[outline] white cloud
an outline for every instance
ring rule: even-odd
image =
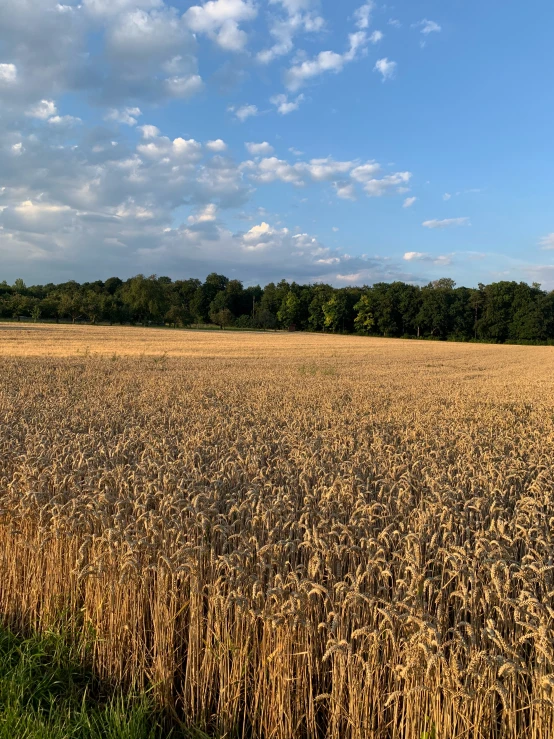
[[[346,64],[354,60],[367,44],[367,35],[363,30],[349,35],[349,49],[341,54],[331,51],[323,51],[311,59],[302,61],[289,68],[285,74],[286,86],[292,91],[296,91],[311,79],[327,72],[340,73]]]
[[[196,33],[203,33],[207,35],[222,48],[228,51],[240,51],[244,49],[248,38],[246,33],[239,28],[239,23],[252,20],[257,16],[257,10],[256,5],[248,0],[210,0],[201,6],[196,5],[189,8],[183,16],[189,28]]]
[[[279,114],[286,115],[298,109],[300,104],[305,99],[303,94],[298,95],[294,100],[289,100],[287,95],[283,94],[278,94],[270,98],[270,102],[276,107]]]
[[[137,128],[140,130],[144,139],[150,139],[157,138],[160,134],[160,130],[156,126],[152,125],[144,125]]]
[[[57,109],[53,100],[41,100],[25,112],[27,116],[43,120],[45,120],[57,114]]]
[[[82,122],[81,118],[68,115],[61,116],[55,115],[48,119],[48,124],[57,127],[71,127],[78,124],[81,124]]]
[[[432,33],[439,33],[442,29],[440,25],[435,22],[430,20],[425,19],[414,25],[421,29],[421,34],[428,35]]]
[[[135,126],[137,123],[137,118],[143,115],[139,107],[132,107],[130,108],[125,108],[120,110],[113,108],[108,110],[104,117],[106,121],[111,121],[131,126]]]
[[[337,227],[332,227],[332,231],[334,232],[338,232],[339,230],[339,228]]]
[[[173,149],[177,156],[193,160],[198,160],[201,155],[201,144],[193,139],[186,140],[180,137],[173,140]]]
[[[244,248],[250,250],[265,248],[271,243],[273,237],[277,232],[265,222],[263,222],[259,225],[253,226],[243,237]],[[284,234],[288,233],[288,229],[284,229]]]
[[[374,71],[379,72],[382,76],[383,82],[387,80],[393,79],[396,73],[397,63],[386,58],[382,58],[377,61],[374,67]]]
[[[374,8],[374,2],[368,2],[355,10],[354,17],[356,22],[356,26],[360,29],[367,29],[370,24],[370,15]]]
[[[274,152],[274,148],[267,142],[256,143],[252,142],[248,142],[244,145],[251,156],[269,156]]]
[[[355,188],[353,184],[343,183],[336,183],[335,188],[336,194],[338,198],[345,200],[356,200],[356,193]]]
[[[398,172],[379,178],[372,178],[367,180],[364,185],[364,190],[369,197],[380,197],[385,195],[392,191],[395,191],[400,194],[406,191],[405,187],[409,182],[412,176],[411,172]]]
[[[467,226],[471,225],[469,217],[462,217],[458,218],[454,218],[439,220],[435,219],[422,222],[423,227],[431,229],[439,229],[451,227]]]
[[[151,138],[150,143],[140,144],[137,147],[137,152],[143,156],[153,160],[160,160],[164,162],[169,163],[178,161],[182,163],[187,162],[191,164],[199,161],[202,156],[202,145],[193,139],[186,140],[180,137],[176,138],[172,141],[166,137]]]
[[[369,38],[369,40],[372,44],[376,44],[380,42],[384,37],[384,35],[381,31],[377,30],[373,32]]]
[[[443,196],[443,200],[445,201],[449,201],[451,199],[452,195],[449,193],[445,193]]]
[[[344,274],[339,274],[341,273],[336,274],[336,279],[341,282],[345,282],[351,284],[355,284],[361,282],[363,278],[363,274],[361,271],[356,273]]]
[[[417,261],[431,263],[440,266],[449,266],[452,262],[452,255],[439,255],[437,256],[426,253],[412,251],[410,252],[406,252],[403,256],[404,261]]]
[[[65,205],[27,200],[6,208],[2,213],[2,221],[4,228],[33,233],[42,234],[51,232],[69,225],[73,218],[72,209]]]
[[[204,223],[211,223],[216,221],[217,215],[217,207],[214,203],[209,203],[196,214],[189,216],[187,220],[189,224],[194,225]]]
[[[206,143],[206,148],[211,151],[216,152],[224,152],[227,148],[227,144],[221,139],[217,139],[215,140],[211,140]]]
[[[234,113],[235,117],[242,122],[246,120],[250,117],[257,116],[259,112],[257,106],[251,104],[247,104],[236,108],[232,106],[228,108],[229,111]]]
[[[270,4],[281,5],[286,15],[282,17],[274,17],[270,26],[270,33],[276,42],[271,46],[259,52],[256,57],[261,64],[268,64],[279,57],[289,54],[294,49],[294,36],[300,32],[313,33],[321,31],[325,25],[324,19],[312,10],[312,5],[318,4],[312,0],[270,0]]]
[[[0,83],[11,84],[15,83],[17,79],[17,68],[15,64],[11,63],[0,63]]]
[[[547,250],[550,249],[554,249],[554,232],[553,232],[542,238],[539,243],[542,248]]]
[[[355,166],[349,175],[357,182],[364,184],[373,179],[381,170],[381,166],[373,160],[362,165]]]
[[[348,161],[337,161],[329,157],[326,158],[312,159],[307,163],[300,166],[307,172],[314,181],[330,181],[336,178],[347,174],[352,168],[352,162]]]
[[[165,80],[165,88],[170,96],[176,98],[187,98],[199,92],[203,89],[204,85],[203,81],[200,75],[196,74],[191,74],[189,75],[171,77]]]
[[[300,186],[304,184],[302,177],[304,172],[299,164],[291,165],[287,161],[278,159],[277,157],[269,157],[257,162],[251,161],[246,162],[241,165],[241,169],[250,173],[251,178],[257,182],[266,184],[279,181]]]
[[[148,10],[163,6],[163,0],[82,0],[83,8],[91,15],[103,19],[108,18],[130,11],[137,9]],[[62,6],[65,8],[73,6]]]
[[[417,200],[417,197],[409,197],[404,200],[403,204],[403,208],[408,208],[412,207]]]
[[[373,161],[362,164],[355,161],[337,161],[330,157],[300,161],[293,163],[274,157],[267,157],[260,160],[244,162],[239,168],[252,179],[259,183],[269,183],[277,181],[302,186],[309,182],[331,182],[339,199],[356,199],[356,183],[361,185],[369,197],[378,197],[395,192],[399,194],[407,191],[407,186],[412,176],[410,172],[398,172],[378,177],[381,171],[381,166]]]
[[[316,0],[269,0],[270,4],[274,5],[281,4],[288,13],[292,15],[301,12],[310,10],[312,6],[316,4]]]
[[[173,57],[175,52],[182,49],[183,45],[187,42],[187,32],[185,27],[175,10],[165,8],[148,12],[138,9],[119,15],[107,28],[106,40],[109,53],[113,55],[126,66],[131,64],[135,67],[145,64],[148,58],[159,59],[162,63]]]

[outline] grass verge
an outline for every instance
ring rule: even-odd
[[[0,626],[0,739],[180,739],[206,736],[199,732],[186,732],[167,725],[163,717],[155,709],[148,695],[123,694],[102,683],[81,664],[63,636],[52,634],[40,636],[21,637]]]

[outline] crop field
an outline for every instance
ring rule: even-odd
[[[209,736],[272,739],[553,739],[554,723],[554,348],[423,342],[306,334],[166,331],[157,329],[0,324],[0,618],[17,629],[69,629],[96,674],[125,686],[151,687],[157,702]]]

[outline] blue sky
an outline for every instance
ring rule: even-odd
[[[156,0],[0,0],[0,279],[24,278],[28,283],[125,277],[141,272],[201,278],[214,269],[249,284],[284,278],[305,282],[327,281],[338,286],[399,279],[421,284],[445,275],[466,286],[503,279],[534,281],[554,290],[553,51],[551,40],[554,6],[543,0],[530,5],[489,0],[435,0],[389,4],[356,0],[212,0],[202,3]]]

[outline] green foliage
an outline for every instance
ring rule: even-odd
[[[40,637],[21,638],[0,627],[0,739],[159,739],[178,736],[177,731],[166,726],[147,695],[126,695],[103,684],[80,664],[78,657],[62,637],[51,634]]]
[[[284,328],[288,328],[289,326],[296,325],[299,316],[300,300],[292,291],[285,296],[277,313],[277,318],[280,324]]]
[[[21,279],[10,285],[5,281],[0,283],[0,319],[50,321],[68,320],[73,322],[151,324],[184,327],[194,325],[206,328],[225,327],[285,330],[294,325],[297,330],[326,331],[390,337],[419,338],[430,340],[473,341],[500,343],[547,344],[554,342],[554,292],[543,291],[540,285],[503,281],[473,288],[459,287],[449,277],[436,280],[421,288],[398,281],[390,283],[382,282],[360,288],[338,288],[322,283],[302,285],[284,280],[261,287],[257,285],[245,288],[241,281],[213,272],[203,282],[193,278],[173,281],[168,277],[137,275],[125,281],[117,277],[81,284],[71,281],[57,285],[27,286]]]
[[[430,720],[427,716],[426,719],[426,724],[427,724],[426,728],[422,733],[420,739],[437,739],[437,734],[435,725]]]

